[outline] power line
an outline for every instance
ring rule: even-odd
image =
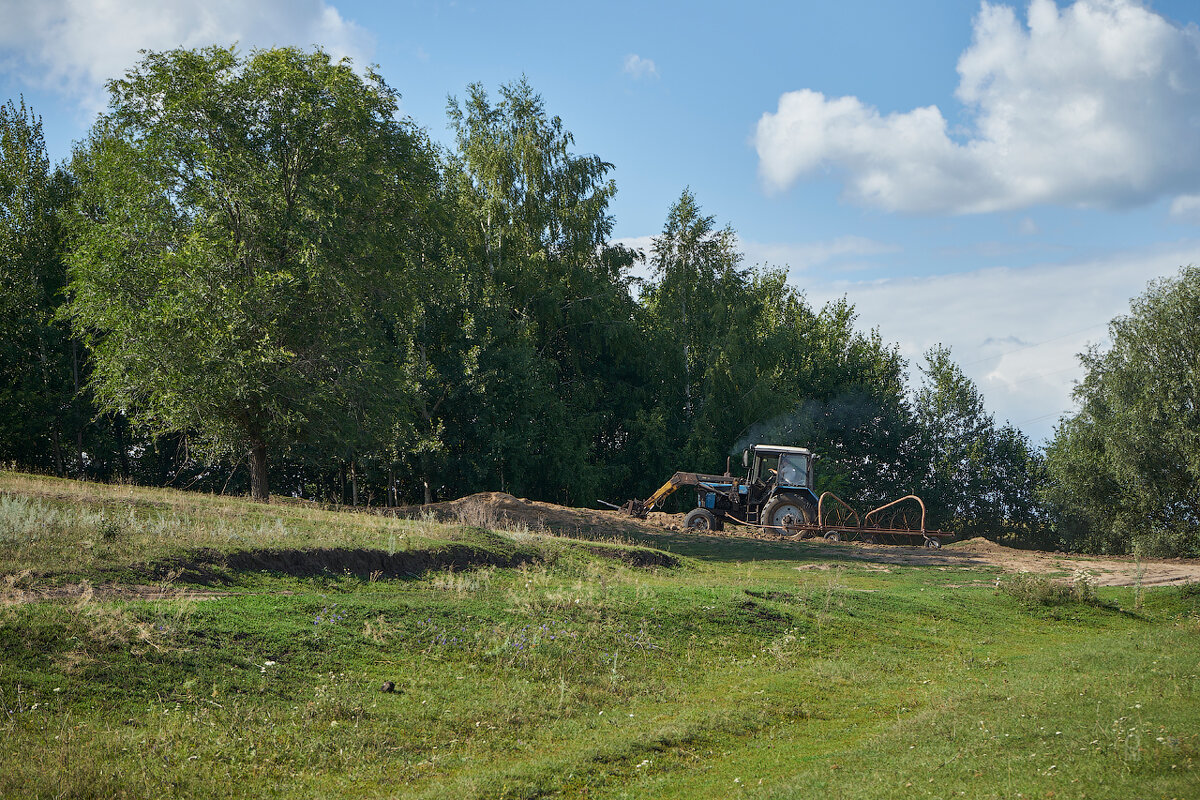
[[[1018,428],[1023,425],[1034,422],[1042,421],[1042,420],[1057,416],[1060,416],[1068,412],[1062,411],[1056,411],[1033,418],[1017,422],[1012,424]]]
[[[1015,386],[1019,385],[1071,371],[1081,369],[1081,365],[1076,364],[1065,368],[1041,373],[1015,381],[1005,382],[1010,386]],[[1002,377],[1000,380],[1003,381]]]
[[[959,365],[962,367],[970,366],[994,359],[1003,357],[1010,354],[1019,352],[1071,337],[1102,327],[1107,327],[1108,322],[1091,325],[1083,329],[1074,331],[1055,337],[1023,346],[1004,352],[992,355],[970,362]]]

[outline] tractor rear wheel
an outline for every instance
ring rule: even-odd
[[[801,496],[790,494],[781,494],[768,502],[763,511],[762,517],[763,523],[770,531],[782,536],[789,536],[801,531],[801,526],[812,525],[816,520],[816,512],[810,500]]]
[[[686,530],[699,532],[720,530],[723,526],[718,521],[714,514],[707,509],[703,508],[694,508],[685,516],[684,525]]]

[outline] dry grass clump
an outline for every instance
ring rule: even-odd
[[[455,518],[460,526],[492,530],[501,526],[501,516],[495,507],[476,498],[469,498],[463,502],[457,505],[455,509]]]
[[[29,590],[33,584],[33,577],[32,570],[26,569],[14,574],[4,575],[0,587],[0,607],[22,604],[30,598]]]
[[[486,589],[490,586],[495,571],[494,567],[486,566],[481,568],[460,572],[456,572],[453,568],[434,574],[430,579],[430,586],[435,589],[462,595],[477,593]]]
[[[1023,602],[1031,605],[1052,606],[1079,603],[1094,605],[1100,604],[1096,593],[1094,576],[1089,570],[1076,570],[1069,581],[1058,580],[1039,574],[1022,572],[1011,575],[997,577],[996,585],[999,590]]]
[[[68,617],[66,628],[70,634],[66,639],[75,643],[59,660],[66,672],[76,671],[81,666],[104,658],[105,654],[114,650],[126,650],[134,656],[142,656],[152,652],[161,653],[182,649],[176,644],[187,632],[196,600],[182,591],[166,592],[164,597],[143,614],[124,604],[97,600],[92,586],[85,581],[75,602],[64,607]]]

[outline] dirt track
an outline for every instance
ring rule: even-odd
[[[810,541],[796,543],[806,555],[840,557],[873,564],[945,567],[990,567],[1012,572],[1031,572],[1071,578],[1078,571],[1087,571],[1096,585],[1115,586],[1154,586],[1200,582],[1200,559],[1138,560],[1131,557],[1104,557],[1020,550],[1003,546],[982,537],[949,544],[938,550],[915,547]],[[632,519],[615,511],[573,508],[517,498],[509,494],[492,492],[476,494],[453,501],[404,510],[406,515],[428,514],[440,520],[480,526],[522,527],[590,538],[625,537],[668,537],[691,536],[682,530],[682,515],[654,513],[645,521]],[[732,525],[724,535],[707,535],[714,539],[739,535]],[[753,538],[766,538],[754,531]]]
[[[930,566],[946,568],[993,567],[1009,572],[1029,572],[1072,578],[1076,573],[1087,572],[1093,585],[1110,586],[1156,586],[1200,582],[1200,559],[1140,560],[1129,557],[1094,556],[1021,550],[1003,546],[981,537],[948,544],[939,550],[855,543],[817,546],[836,548],[852,559],[886,565]]]
[[[1153,586],[1200,582],[1200,559],[1139,560],[1129,557],[1106,557],[1019,550],[1002,546],[983,538],[976,538],[951,544],[936,553],[930,551],[930,556],[945,555],[958,559],[960,565],[968,564],[977,559],[983,563],[996,566],[1011,572],[1057,573],[1062,572],[1072,574],[1078,571],[1091,572],[1095,585],[1118,586]]]

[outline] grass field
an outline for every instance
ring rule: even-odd
[[[470,523],[445,524],[129,487],[106,487],[0,472],[0,797],[646,797],[877,798],[881,797],[1200,798],[1200,589],[1094,588],[981,570],[879,565],[839,557],[835,548],[732,539],[721,546],[675,534],[668,554],[651,548],[656,540],[587,542],[528,530],[492,531]]]

